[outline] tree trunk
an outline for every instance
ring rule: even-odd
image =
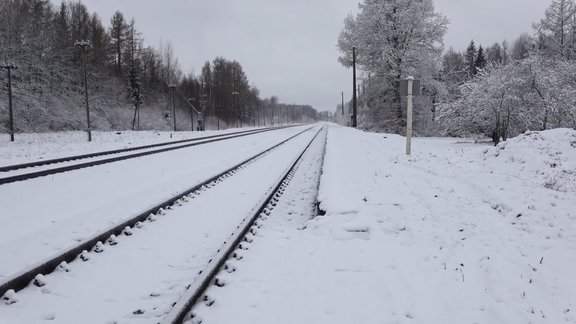
[[[499,113],[496,113],[496,124],[494,129],[492,132],[492,140],[494,144],[494,146],[497,146],[499,144],[501,135],[500,121],[500,117]]]

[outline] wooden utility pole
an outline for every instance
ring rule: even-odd
[[[13,111],[12,93],[11,78],[11,70],[19,69],[18,68],[18,67],[12,64],[6,64],[4,65],[0,65],[0,69],[4,69],[7,71],[8,83],[8,89],[9,113],[10,135],[10,141],[14,143],[14,132]]]
[[[353,47],[353,111],[351,123],[353,128],[357,127],[357,106],[356,77],[356,47]]]
[[[74,45],[82,49],[83,66],[84,78],[84,86],[86,114],[87,123],[87,127],[88,141],[90,142],[92,141],[91,130],[90,112],[89,108],[88,87],[87,70],[86,53],[87,49],[92,48],[92,44],[90,41],[82,40],[80,41],[76,41]]]
[[[341,94],[342,105],[341,108],[342,116],[344,116],[344,91],[342,91]]]

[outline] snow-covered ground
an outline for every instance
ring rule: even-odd
[[[171,132],[165,131],[132,131],[102,132],[98,131],[92,132],[92,142],[87,142],[87,132],[76,131],[53,133],[27,134],[15,134],[15,142],[11,142],[8,134],[0,134],[0,166],[16,164],[63,157],[133,147],[201,137],[247,130],[252,128],[244,128],[242,129],[230,129],[219,131],[192,132],[188,131]]]
[[[235,272],[222,275],[225,287],[212,287],[208,293],[215,301],[211,307],[201,305],[195,309],[204,323],[532,323],[576,323],[576,130],[561,129],[525,134],[494,147],[464,139],[414,138],[412,157],[404,156],[404,138],[396,135],[374,134],[331,125],[328,132],[326,153],[318,196],[325,215],[317,216],[311,206],[314,199],[319,152],[312,153],[301,166],[280,202],[243,255],[243,260],[234,260]],[[0,305],[0,323],[13,323],[19,312],[33,318],[57,319],[56,312],[50,310],[50,293],[63,299],[64,292],[51,288],[49,282],[43,297],[41,288],[17,294],[15,305]],[[118,310],[118,314],[128,314],[117,323],[136,323],[160,311],[153,309],[154,303],[122,299],[122,292],[106,302],[132,307]],[[148,250],[149,246],[133,244],[133,251]],[[132,312],[136,306],[145,310],[144,317]],[[96,284],[89,282],[75,290],[88,289]],[[163,295],[165,290],[150,296],[151,300]],[[97,316],[98,320],[117,316]],[[88,314],[82,322],[91,323]],[[36,309],[32,302],[44,304]],[[157,276],[169,275],[158,270]],[[74,309],[72,301],[67,309]]]
[[[412,158],[404,156],[404,137],[365,133],[348,128],[330,127],[319,196],[325,215],[309,219],[300,215],[303,210],[311,210],[298,205],[298,197],[306,197],[307,187],[287,188],[288,198],[280,204],[260,231],[241,261],[233,261],[238,271],[223,275],[226,287],[213,287],[207,292],[216,302],[210,307],[199,305],[196,311],[203,323],[469,323],[576,323],[576,194],[574,178],[576,167],[576,131],[564,129],[525,134],[494,147],[457,139],[415,139]]]

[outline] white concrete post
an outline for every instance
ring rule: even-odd
[[[407,106],[407,123],[406,146],[406,155],[411,155],[411,147],[412,135],[413,131],[412,129],[413,109],[413,85],[414,77],[409,76],[407,79],[408,83]]]

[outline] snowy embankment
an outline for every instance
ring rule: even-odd
[[[522,178],[526,180],[532,180],[536,186],[542,186],[554,190],[566,192],[576,192],[576,131],[569,129],[556,129],[543,132],[528,132],[506,142],[499,143],[498,147],[484,151],[484,163],[492,169],[499,169],[499,173]]]
[[[412,319],[422,323],[455,323],[476,322],[497,323],[576,322],[576,280],[573,273],[576,268],[576,131],[563,129],[523,135],[494,148],[448,140],[415,139],[413,157],[408,158],[403,155],[404,137],[361,133],[350,129],[332,128],[329,134],[326,162],[319,195],[321,206],[327,213],[325,217],[316,218],[308,227],[333,242],[334,252],[350,259],[350,263],[341,259],[332,272],[343,277],[334,294],[344,290],[365,302],[363,307],[373,315],[359,322],[394,322]],[[348,276],[343,276],[339,268],[347,269]],[[373,287],[369,291],[358,289],[366,286]]]
[[[196,312],[204,323],[343,323],[576,323],[576,191],[573,185],[576,156],[576,131],[558,130],[526,134],[495,147],[459,139],[414,139],[412,158],[404,155],[405,138],[399,136],[366,133],[348,128],[330,127],[319,194],[324,216],[301,217],[309,190],[306,186],[286,189],[291,200],[282,200],[261,229],[241,261],[235,261],[236,273],[220,275],[227,285],[222,288],[211,288],[207,294],[216,301],[211,307],[200,305]],[[562,186],[551,186],[549,179],[559,179]]]

